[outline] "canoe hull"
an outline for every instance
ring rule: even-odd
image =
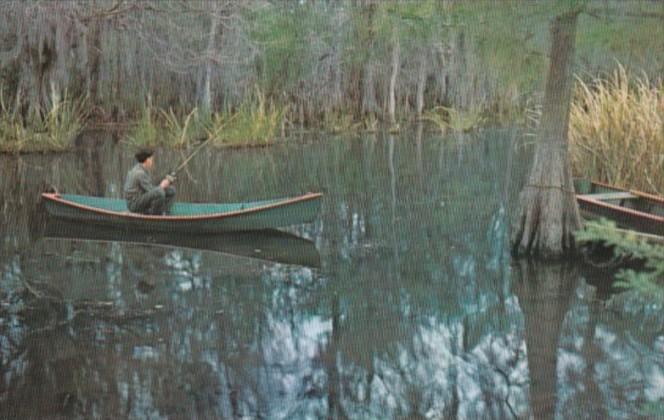
[[[602,217],[613,221],[620,227],[653,235],[664,236],[664,198],[636,191],[631,191],[596,182],[581,181],[576,183],[577,201],[583,216],[587,218],[597,218]]]
[[[320,210],[321,194],[312,193],[291,199],[275,200],[264,205],[246,209],[237,210],[214,214],[178,216],[180,215],[164,216],[143,215],[124,211],[115,211],[92,207],[69,201],[62,197],[55,194],[42,194],[47,212],[53,217],[65,220],[111,227],[142,231],[168,232],[181,234],[196,233],[220,233],[272,229],[291,225],[314,222]]]

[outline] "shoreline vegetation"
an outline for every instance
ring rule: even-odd
[[[2,136],[2,145],[10,148],[2,151],[57,151],[70,147],[70,141],[83,130],[100,126],[123,127],[128,133],[127,143],[139,145],[160,145],[177,148],[186,146],[194,140],[215,137],[216,144],[269,144],[287,127],[294,127],[289,105],[279,105],[267,100],[257,87],[256,94],[233,112],[204,112],[195,107],[187,112],[155,107],[149,97],[135,120],[111,120],[98,116],[100,109],[88,110],[87,98],[70,98],[65,91],[64,98],[54,94],[43,116],[36,115],[24,123],[17,109],[9,106],[0,88],[0,132]],[[596,76],[586,82],[576,75],[576,86],[570,119],[570,132],[573,162],[578,173],[589,176],[598,175],[609,183],[620,184],[631,179],[620,178],[620,168],[608,167],[614,153],[633,152],[633,158],[664,155],[664,80],[651,81],[647,75],[633,77],[619,62],[612,74],[604,78]],[[539,110],[525,108],[514,114],[511,122],[489,117],[489,110],[476,108],[465,110],[438,106],[424,112],[420,117],[411,116],[402,123],[422,122],[444,133],[448,131],[468,132],[481,127],[487,123],[525,123],[527,114],[537,123]],[[374,132],[383,129],[395,130],[390,125],[374,116],[358,119],[351,114],[327,113],[322,120],[309,128],[335,133],[346,132]],[[656,184],[651,179],[640,185],[651,188]],[[650,146],[659,148],[652,151],[645,150]],[[643,173],[655,171],[643,169]]]
[[[0,119],[0,152],[59,151],[71,147],[73,134],[87,125],[123,128],[126,143],[182,147],[212,135],[215,145],[268,145],[290,129],[318,129],[335,133],[388,131],[394,133],[416,120],[442,131],[469,131],[485,125],[522,123],[542,92],[547,63],[548,23],[561,9],[550,2],[424,0],[415,2],[361,0],[289,2],[214,2],[202,0],[179,2],[101,0],[94,2],[69,1],[30,3],[8,0],[0,20],[0,81],[2,104]],[[658,18],[638,18],[662,14],[661,5],[650,1],[587,0],[590,12],[579,17],[577,74],[595,91],[594,79],[613,70],[619,61],[629,70],[658,76],[664,67],[661,40],[664,30]]]
[[[234,111],[206,112],[196,108],[184,111],[156,107],[149,96],[135,119],[113,120],[99,117],[99,108],[90,110],[88,98],[71,98],[67,92],[61,97],[54,92],[42,116],[36,113],[26,122],[0,89],[0,153],[57,152],[71,150],[78,134],[86,129],[97,127],[121,128],[122,141],[131,147],[153,147],[186,148],[210,138],[212,146],[262,146],[272,144],[290,129],[301,127],[293,123],[293,106],[274,103],[256,86],[254,93]],[[570,118],[570,154],[574,173],[579,176],[661,195],[664,189],[664,79],[651,80],[646,74],[634,75],[618,62],[614,71],[605,77],[593,76],[584,80],[577,76]],[[502,121],[490,116],[490,110],[477,108],[466,110],[438,106],[423,112],[421,116],[411,115],[392,124],[372,115],[363,118],[344,113],[327,113],[317,122],[307,128],[336,133],[370,133],[383,130],[395,133],[409,124],[420,123],[444,135],[449,132],[469,132],[488,124],[513,124],[528,125],[528,120],[535,121],[527,129],[535,131],[540,111],[533,107],[512,112],[512,120]]]
[[[631,74],[619,63],[614,71],[605,78],[593,77],[587,82],[577,78],[575,97],[572,102],[570,120],[570,153],[573,170],[576,174],[621,187],[645,191],[659,195],[664,195],[664,79],[651,80],[646,74],[638,75]]]

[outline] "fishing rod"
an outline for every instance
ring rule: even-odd
[[[211,136],[210,137],[198,146],[196,148],[177,168],[171,171],[168,175],[172,177],[175,177],[189,162],[196,154],[206,146],[208,142],[214,138],[215,137]]]
[[[226,126],[234,119],[237,114],[235,114],[219,127],[217,129],[214,133],[208,133],[208,138],[202,143],[187,157],[180,164],[177,168],[169,172],[167,176],[172,178],[171,182],[173,182],[176,176],[189,162],[196,154],[206,146],[208,142],[217,137],[220,131]]]

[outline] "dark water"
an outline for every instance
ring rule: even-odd
[[[78,152],[54,156],[0,157],[0,302],[0,418],[261,418],[265,419],[322,418],[380,419],[391,418],[634,418],[654,416],[664,396],[664,334],[660,307],[644,306],[632,296],[607,294],[609,276],[570,262],[546,265],[510,261],[507,245],[509,206],[518,190],[526,161],[512,130],[491,130],[472,136],[446,138],[416,131],[399,136],[369,135],[353,138],[300,138],[283,145],[261,149],[208,151],[199,155],[178,182],[179,199],[191,201],[241,201],[319,191],[326,193],[319,222],[289,229],[288,245],[258,237],[188,242],[172,237],[168,246],[124,242],[108,231],[94,241],[61,237],[96,234],[82,227],[68,226],[44,236],[44,216],[36,210],[38,192],[49,182],[65,192],[118,197],[125,172],[132,164],[130,151],[99,134],[88,137]],[[182,158],[180,152],[158,153],[157,166],[165,172]]]

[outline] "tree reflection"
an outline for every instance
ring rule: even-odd
[[[521,261],[515,266],[515,280],[513,287],[523,313],[525,324],[525,333],[530,381],[530,397],[531,409],[536,418],[553,418],[556,412],[557,382],[557,366],[559,342],[564,319],[569,310],[572,295],[578,276],[573,265],[569,263],[547,264]]]

